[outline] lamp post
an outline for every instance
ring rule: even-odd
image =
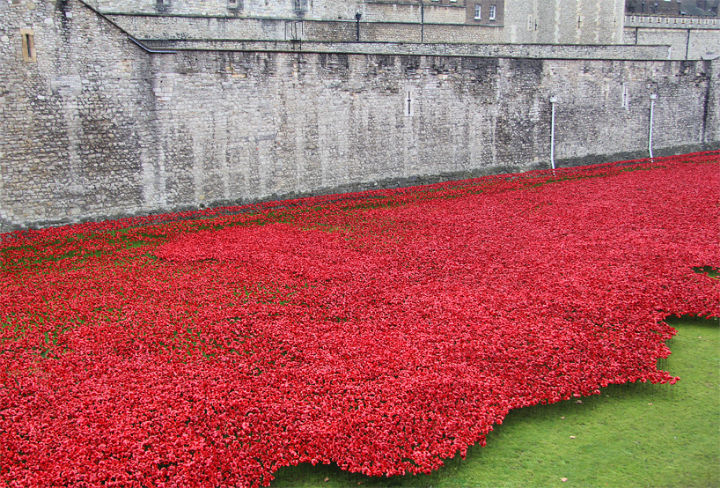
[[[651,105],[650,110],[649,133],[648,146],[650,159],[654,159],[653,152],[653,146],[652,142],[653,136],[653,130],[654,108],[654,103],[658,96],[654,93],[650,94]]]
[[[554,171],[555,169],[555,157],[554,153],[555,133],[555,104],[557,101],[557,97],[551,96],[549,100],[551,104],[551,109],[552,113],[551,118],[551,145],[550,152],[551,166]]]

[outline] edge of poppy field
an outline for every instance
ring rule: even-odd
[[[429,191],[455,185],[467,186],[501,180],[532,179],[553,176],[565,177],[605,169],[610,170],[627,166],[673,162],[681,162],[685,159],[702,157],[707,158],[720,157],[720,149],[662,157],[633,159],[581,166],[565,167],[553,169],[537,169],[514,173],[495,174],[461,179],[450,179],[434,183],[400,186],[393,188],[381,188],[369,190],[310,195],[297,197],[279,198],[275,195],[269,198],[236,205],[222,205],[196,209],[172,212],[132,214],[113,218],[101,217],[97,220],[90,219],[74,223],[65,222],[0,233],[0,248],[19,241],[88,233],[109,231],[190,220],[199,220],[241,214],[261,214],[268,211],[331,204],[347,201],[356,201],[378,199],[420,190]]]

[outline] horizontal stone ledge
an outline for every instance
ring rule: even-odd
[[[608,45],[602,46],[580,45],[516,44],[468,44],[388,43],[354,42],[273,41],[198,39],[171,40],[151,39],[142,39],[141,43],[152,49],[162,49],[180,51],[237,51],[359,54],[453,56],[556,59],[636,60],[668,60],[668,45]]]

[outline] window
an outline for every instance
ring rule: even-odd
[[[496,6],[492,5],[494,6],[490,6],[489,11],[489,20],[492,21],[496,20]]]
[[[481,20],[482,18],[482,9],[481,5],[475,5],[475,14],[474,19],[477,20]]]
[[[169,12],[171,7],[171,0],[155,0],[155,11],[160,14],[165,14]]]
[[[237,9],[238,7],[238,0],[228,0],[228,4],[227,8],[230,9]]]
[[[31,29],[20,29],[20,33],[22,38],[22,53],[24,62],[36,62],[36,52],[34,38],[34,31]]]

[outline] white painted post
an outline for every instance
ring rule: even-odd
[[[557,102],[557,98],[555,96],[551,96],[549,101],[550,101],[552,109],[551,122],[551,146],[550,150],[551,166],[554,171],[555,169],[555,158],[554,154],[555,134],[555,103]]]
[[[650,94],[651,104],[650,116],[649,131],[649,138],[648,143],[649,155],[652,160],[654,158],[653,153],[653,147],[652,143],[653,131],[654,109],[654,104],[657,97],[655,93]]]

